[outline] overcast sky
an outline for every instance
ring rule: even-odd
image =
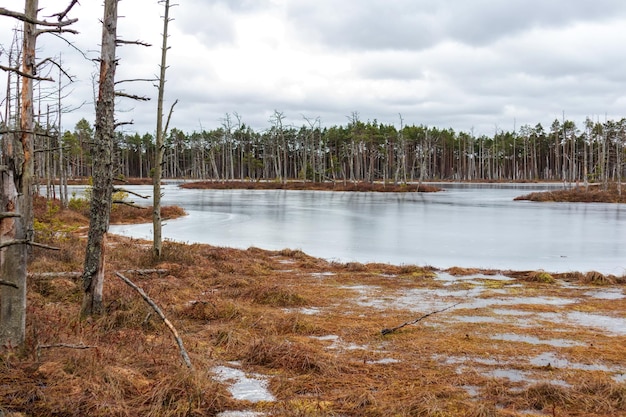
[[[171,12],[169,64],[166,89],[166,109],[178,98],[171,125],[188,132],[219,127],[227,114],[237,113],[243,122],[258,130],[268,129],[273,111],[282,112],[287,124],[304,125],[307,119],[319,118],[322,126],[345,125],[356,111],[362,121],[372,120],[400,126],[400,114],[405,124],[420,124],[490,135],[497,129],[512,130],[523,125],[541,123],[548,129],[553,120],[564,116],[581,126],[586,117],[620,119],[626,116],[626,1],[622,0],[253,0],[179,0]],[[120,0],[118,36],[126,40],[141,40],[155,45],[150,48],[127,45],[119,48],[118,79],[155,77],[159,69],[163,7],[155,0]],[[92,75],[98,72],[96,65],[48,35],[39,39],[39,59],[60,54],[76,81],[68,89],[67,106],[85,105],[73,113],[64,115],[64,129],[72,129],[81,116],[94,123]],[[125,131],[154,132],[157,89],[149,82],[119,85],[128,93],[153,97],[152,101],[146,104],[119,99],[117,121],[133,121],[135,125],[123,127]],[[80,19],[75,27],[81,34],[66,37],[93,59],[99,52],[103,8],[100,0],[81,0],[69,16]],[[40,0],[41,18],[63,10],[70,0]],[[14,20],[0,16],[0,44],[9,47]],[[22,12],[22,1],[0,0],[0,6]],[[0,63],[6,64],[4,53]]]

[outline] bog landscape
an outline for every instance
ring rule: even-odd
[[[320,118],[306,118],[300,127],[286,122],[285,113],[274,110],[265,129],[254,130],[236,113],[226,115],[220,128],[188,132],[169,126],[176,102],[163,109],[170,1],[164,0],[160,75],[153,81],[159,90],[155,133],[130,132],[116,115],[115,101],[147,99],[121,90],[115,76],[117,46],[142,44],[117,37],[117,0],[105,0],[101,39],[94,124],[83,118],[70,131],[62,127],[64,88],[47,90],[53,72],[68,76],[52,59],[39,60],[38,37],[72,35],[74,0],[63,11],[41,18],[37,0],[26,0],[24,13],[0,8],[0,17],[20,22],[12,45],[2,45],[0,69],[9,74],[2,104],[0,174],[0,417],[130,416],[309,417],[431,416],[435,417],[626,416],[626,258],[624,254],[623,184],[626,119],[576,122],[562,117],[546,128],[539,123],[485,135],[399,121],[399,126],[363,119],[354,111],[345,125],[322,126]],[[269,248],[286,236],[313,242],[329,256],[314,256],[296,245]],[[148,236],[112,234],[112,226],[151,225]],[[206,241],[168,238],[184,222]],[[509,188],[505,196],[482,201],[490,185]],[[228,233],[246,237],[233,244],[213,244]],[[393,231],[380,221],[383,207],[393,207],[386,217],[395,220]],[[385,252],[404,256],[400,262],[374,261]],[[286,211],[282,197],[297,194],[302,198]],[[545,189],[509,196],[521,184]],[[261,211],[269,217],[269,229],[258,228]],[[342,260],[344,248],[360,258],[359,262]],[[346,222],[350,228],[334,237],[333,232]],[[454,192],[470,184],[473,192]]]
[[[27,330],[25,348],[4,350],[0,380],[4,415],[84,415],[355,416],[555,416],[626,416],[626,395],[623,345],[626,332],[624,277],[598,273],[490,270],[452,268],[444,270],[408,265],[339,263],[311,257],[299,250],[268,251],[252,247],[246,250],[164,241],[162,258],[154,259],[151,241],[109,235],[103,313],[88,319],[80,319],[82,288],[80,281],[88,212],[87,199],[73,198],[69,209],[62,209],[58,201],[35,198],[38,240],[61,250],[34,247],[29,268]],[[151,211],[117,204],[110,215],[113,223],[150,221]],[[118,273],[133,282],[155,303],[176,331],[176,337],[146,300],[119,278]],[[175,218],[185,213],[170,206],[162,211],[164,218]]]

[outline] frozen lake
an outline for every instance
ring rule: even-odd
[[[512,200],[516,196],[556,186],[533,184],[443,184],[445,191],[437,193],[374,193],[262,190],[183,190],[172,183],[163,187],[163,204],[182,206],[190,214],[184,218],[168,221],[163,228],[164,237],[172,240],[241,248],[256,247],[273,250],[288,248],[299,249],[313,256],[345,262],[351,261],[427,265],[443,269],[452,266],[518,270],[539,269],[555,272],[596,270],[606,274],[624,275],[626,268],[626,207],[620,204],[540,203]],[[151,239],[152,224],[111,226],[111,233]],[[140,193],[151,195],[152,186],[127,187]],[[143,205],[151,202],[136,201]]]

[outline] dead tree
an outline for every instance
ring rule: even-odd
[[[104,0],[104,15],[102,27],[102,34],[98,96],[96,106],[95,137],[93,152],[94,161],[93,170],[93,185],[90,208],[90,221],[82,282],[84,291],[81,312],[82,317],[100,314],[102,310],[102,294],[104,278],[104,266],[106,235],[108,231],[113,189],[113,148],[115,133],[115,81],[117,34],[117,24],[118,16],[117,12],[118,0]]]
[[[102,314],[103,288],[105,269],[105,258],[106,236],[108,231],[112,204],[119,201],[113,201],[114,157],[115,129],[119,125],[127,123],[115,123],[115,100],[116,96],[131,98],[137,100],[150,100],[147,98],[115,90],[115,71],[117,63],[116,50],[118,45],[128,44],[149,45],[139,41],[126,41],[117,38],[118,6],[119,0],[105,0],[102,33],[98,95],[96,102],[96,113],[94,145],[92,150],[93,160],[93,183],[90,206],[90,221],[82,281],[84,291],[80,317]]]
[[[3,143],[2,162],[0,166],[1,211],[4,215],[0,216],[0,271],[5,285],[0,285],[0,346],[22,346],[25,338],[26,304],[26,283],[29,248],[33,243],[33,210],[32,206],[34,166],[34,139],[33,80],[52,80],[37,76],[37,65],[35,53],[37,37],[42,34],[52,32],[56,33],[77,32],[66,27],[74,23],[77,19],[67,19],[67,15],[78,0],[73,0],[63,12],[55,14],[57,21],[53,22],[38,19],[38,0],[26,0],[24,14],[0,8],[0,15],[11,17],[23,22],[23,51],[21,69],[2,67],[3,70],[15,73],[22,77],[19,131],[5,133]]]
[[[164,9],[162,43],[157,108],[156,146],[153,181],[153,254],[156,259],[161,258],[162,248],[162,229],[161,206],[161,189],[160,185],[162,177],[162,167],[165,148],[164,141],[175,102],[170,109],[165,128],[163,128],[163,107],[165,84],[166,62],[166,58],[168,47],[168,33],[170,1],[164,0]]]

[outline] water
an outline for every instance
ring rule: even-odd
[[[496,269],[531,270],[543,269],[550,272],[585,271],[595,270],[607,274],[623,275],[626,270],[626,209],[621,204],[581,203],[537,203],[512,200],[516,196],[557,186],[531,184],[509,185],[477,184],[443,184],[446,191],[437,193],[367,193],[269,190],[184,190],[170,183],[164,187],[163,205],[175,204],[183,207],[189,215],[184,218],[168,221],[163,229],[164,237],[178,241],[207,243],[212,245],[242,248],[253,246],[271,250],[300,249],[311,255],[341,262],[375,262],[424,265],[445,268],[454,266]],[[151,239],[152,225],[111,226],[110,232]],[[128,187],[143,194],[151,194],[151,186]],[[150,202],[136,201],[142,205]]]

